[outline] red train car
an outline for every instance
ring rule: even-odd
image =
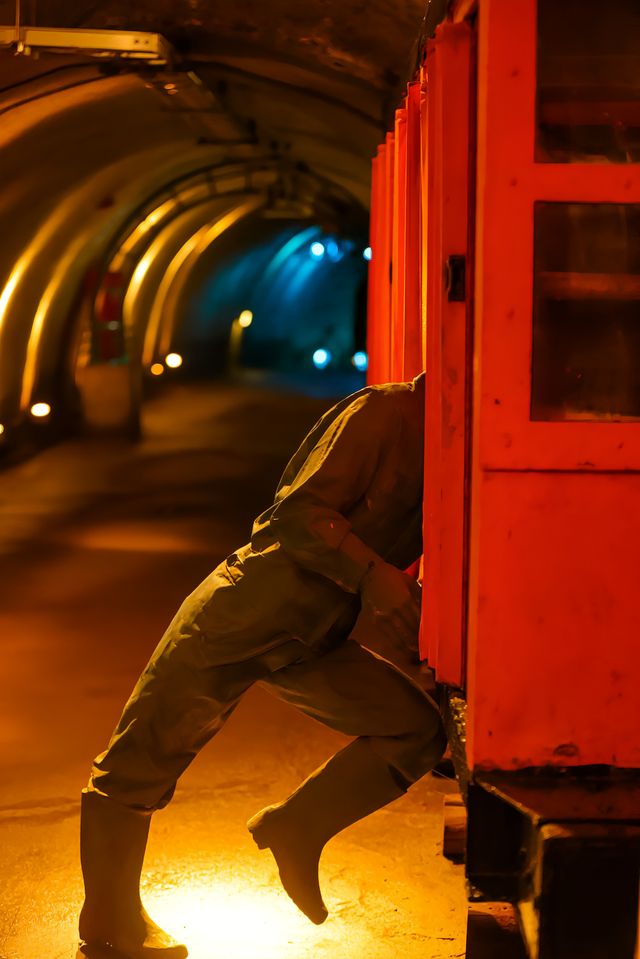
[[[436,672],[468,815],[467,873],[473,897],[514,902],[531,959],[632,959],[637,956],[638,882],[640,851],[640,8],[635,0],[464,0],[453,2],[425,46],[421,66],[396,114],[395,124],[373,161],[369,317],[370,381],[405,379],[427,370],[422,653]]]

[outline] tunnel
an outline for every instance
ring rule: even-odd
[[[121,956],[108,944],[83,946],[78,924],[83,890],[77,838],[82,788],[138,674],[185,597],[251,535],[251,522],[270,504],[285,466],[317,419],[366,384],[371,161],[415,62],[424,3],[275,3],[234,6],[217,0],[66,2],[59,0],[8,0],[0,3],[0,452],[3,662],[0,749],[0,835],[7,866],[0,883],[0,954],[7,958]],[[437,856],[442,798],[454,789],[450,776],[429,777],[395,808],[381,813],[323,859],[323,884],[331,883],[331,926],[316,929],[286,896],[273,863],[256,850],[244,823],[263,803],[276,801],[349,740],[254,685],[221,735],[189,770],[168,812],[155,817],[142,882],[145,905],[173,936],[184,939],[193,959],[304,959],[306,955],[392,957],[400,943],[414,956],[459,955],[465,920],[460,868]],[[420,824],[420,854],[413,856],[415,823]]]
[[[231,18],[221,30],[221,11],[87,10],[52,5],[21,13],[4,4],[2,43],[2,176],[12,189],[4,191],[0,310],[3,453],[75,432],[137,433],[146,383],[172,351],[187,350],[180,375],[220,375],[229,364],[229,340],[234,316],[251,307],[256,322],[243,339],[248,364],[287,373],[312,368],[315,350],[327,351],[335,371],[353,372],[352,355],[364,352],[364,337],[369,159],[383,122],[389,77],[362,37],[359,52],[331,48],[347,39],[350,26],[328,19],[319,36],[309,35],[294,17],[278,35],[266,29],[257,10],[242,25]],[[380,17],[398,39],[388,46],[399,66],[407,52],[399,41],[403,25],[386,9]],[[231,293],[244,287],[253,290],[250,305]],[[289,42],[299,44],[295,56],[283,53]]]
[[[372,0],[270,0],[0,0],[0,849],[0,959],[539,959],[640,959],[640,740],[637,578],[640,567],[640,21],[636,0]]]

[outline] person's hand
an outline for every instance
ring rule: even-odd
[[[363,610],[371,615],[382,631],[395,642],[413,648],[417,648],[417,637],[420,621],[421,599],[421,588],[413,578],[394,566],[383,561],[372,564],[361,582],[360,589]]]

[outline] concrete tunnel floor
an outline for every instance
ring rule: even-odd
[[[253,515],[269,502],[283,466],[306,430],[329,402],[255,387],[175,385],[146,405],[144,442],[136,446],[118,442],[68,441],[0,474],[0,628],[2,636],[0,718],[0,836],[3,866],[0,876],[0,959],[72,959],[77,953],[76,921],[82,895],[78,861],[79,796],[92,756],[102,749],[139,672],[180,602],[220,559],[247,539]],[[466,904],[462,870],[442,857],[442,797],[456,785],[430,774],[403,798],[336,837],[323,853],[321,879],[331,918],[319,928],[306,921],[280,889],[271,855],[256,850],[244,823],[261,806],[283,798],[299,781],[347,740],[254,687],[218,737],[206,747],[181,780],[172,805],[154,817],[142,892],[151,916],[188,944],[192,959],[392,959],[454,959],[465,955]]]

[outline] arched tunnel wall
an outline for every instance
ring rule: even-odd
[[[256,315],[255,329],[246,332],[245,347],[254,360],[266,344],[300,344],[300,357],[322,336],[317,330],[321,310],[332,317],[325,326],[336,330],[334,351],[341,356],[349,351],[352,304],[362,267],[351,253],[363,242],[365,216],[357,200],[305,169],[295,170],[287,160],[285,176],[281,158],[264,156],[225,115],[216,121],[210,95],[183,74],[174,84],[169,76],[125,71],[114,76],[91,64],[64,61],[60,70],[30,77],[28,92],[17,85],[0,89],[0,176],[13,187],[0,195],[0,222],[11,225],[0,248],[0,421],[6,434],[27,421],[34,403],[48,403],[61,420],[73,413],[91,427],[130,429],[138,419],[141,371],[165,353],[176,335],[188,348],[208,339],[223,341],[231,314],[249,299]],[[292,249],[283,257],[281,247],[310,229],[339,234],[341,210],[360,234],[340,263],[310,259],[307,248]],[[218,127],[217,137],[198,135],[199,112]],[[282,203],[273,220],[259,216],[260,209]],[[206,311],[214,287],[217,307]],[[334,211],[327,199],[333,188],[337,198]]]
[[[88,268],[99,262],[140,203],[141,198],[207,161],[206,149],[195,150],[186,129],[176,134],[175,118],[165,113],[156,91],[130,75],[86,83],[21,105],[4,116],[0,134],[0,169],[3,181],[17,184],[17,189],[4,191],[0,211],[3,221],[13,226],[0,250],[0,275],[4,281],[0,301],[0,402],[5,418],[11,420],[34,401],[48,396],[54,388],[60,351],[69,340],[69,311]]]

